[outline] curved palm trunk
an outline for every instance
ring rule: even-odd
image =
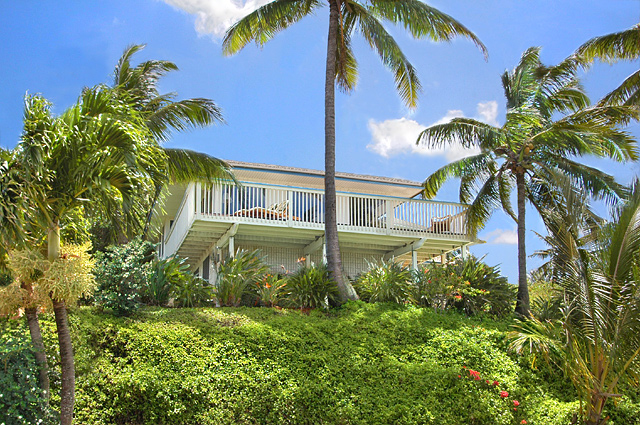
[[[338,6],[336,0],[329,0],[330,10],[328,41],[326,67],[325,94],[325,217],[325,231],[327,258],[328,267],[333,279],[337,282],[340,295],[340,303],[358,298],[351,284],[343,278],[338,236],[337,223],[335,173],[335,77],[338,24]]]
[[[32,307],[25,309],[25,316],[26,316],[32,342],[35,352],[35,357],[39,372],[39,387],[43,390],[46,401],[49,399],[50,385],[48,374],[48,364],[41,331],[38,318],[36,307]]]
[[[515,312],[520,315],[525,316],[529,316],[530,307],[527,280],[526,255],[525,234],[526,236],[525,219],[525,212],[526,208],[525,201],[525,186],[524,171],[522,172],[516,172],[517,199],[518,219],[517,227],[518,243],[518,288]]]
[[[71,425],[73,420],[73,415],[75,396],[75,371],[72,345],[68,322],[65,300],[52,299],[60,352],[61,368],[61,380],[60,425]],[[50,229],[48,235],[48,261],[54,261],[60,257],[60,226],[56,223]]]

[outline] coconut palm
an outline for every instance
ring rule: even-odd
[[[613,63],[622,60],[634,61],[640,58],[640,23],[624,31],[610,34],[593,38],[578,48],[575,54],[576,56],[584,66],[590,66],[596,58],[607,63]],[[637,70],[627,77],[620,86],[605,96],[601,102],[604,104],[616,104],[640,106],[640,70]]]
[[[628,201],[616,209],[610,224],[596,229],[575,225],[575,212],[555,216],[551,221],[550,232],[554,235],[551,259],[557,284],[564,291],[560,320],[546,321],[527,319],[518,324],[512,334],[512,347],[519,352],[530,350],[559,365],[574,385],[586,409],[582,412],[584,423],[591,425],[605,424],[606,418],[602,417],[603,408],[610,398],[618,398],[620,385],[627,383],[635,384],[640,370],[638,359],[640,352],[640,281],[638,255],[640,248],[640,182],[636,181]],[[585,235],[592,241],[585,244]]]
[[[518,245],[518,288],[516,312],[527,316],[529,309],[525,240],[525,207],[527,200],[536,208],[543,208],[544,193],[553,193],[554,169],[572,179],[575,185],[591,195],[609,200],[618,200],[625,190],[609,175],[579,162],[575,158],[589,155],[621,161],[638,158],[635,139],[615,126],[638,116],[638,111],[628,107],[599,105],[589,108],[589,100],[579,84],[574,60],[567,60],[556,67],[548,68],[543,66],[539,57],[539,48],[529,48],[514,69],[503,74],[502,82],[507,102],[507,113],[504,126],[498,127],[467,118],[457,118],[448,123],[429,127],[421,133],[417,142],[433,148],[460,142],[466,148],[477,147],[481,152],[443,166],[424,181],[424,195],[432,199],[445,181],[452,177],[460,178],[460,202],[470,203],[467,214],[467,228],[473,235],[486,223],[494,211],[500,207],[517,223]],[[514,212],[510,199],[514,187],[516,191],[517,207]]]
[[[394,74],[396,89],[408,107],[415,108],[421,86],[415,70],[393,38],[382,25],[384,21],[402,25],[415,38],[426,38],[435,41],[447,41],[459,36],[470,38],[486,55],[486,49],[474,34],[456,20],[419,0],[274,0],[251,13],[229,28],[223,41],[223,52],[228,55],[237,53],[253,40],[260,47],[281,31],[328,4],[329,8],[329,22],[325,82],[325,232],[328,266],[333,277],[338,283],[342,301],[358,298],[349,282],[343,279],[337,229],[335,178],[335,84],[347,94],[355,89],[358,72],[356,59],[352,47],[352,36],[358,31],[380,58],[385,66]]]

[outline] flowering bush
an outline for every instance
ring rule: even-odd
[[[472,381],[478,385],[480,385],[480,389],[495,393],[500,385],[498,380],[483,379],[478,371],[463,366],[462,373],[458,374],[458,378]],[[519,416],[518,407],[522,404],[516,399],[511,399],[513,406],[511,409],[510,404],[499,403],[498,405],[503,407],[505,411],[512,410],[513,414],[514,423],[525,424],[528,422],[524,419],[520,420]],[[504,390],[500,390],[497,394],[500,399],[508,402],[510,395],[508,391]]]

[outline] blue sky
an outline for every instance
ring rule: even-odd
[[[73,104],[83,87],[109,81],[116,62],[127,44],[147,43],[146,49],[137,56],[137,60],[162,59],[174,61],[181,69],[163,80],[161,91],[176,91],[180,98],[207,97],[215,100],[223,109],[228,124],[176,135],[168,146],[199,150],[224,159],[277,164],[317,169],[323,169],[323,127],[324,71],[328,7],[278,35],[262,49],[249,45],[235,57],[222,57],[220,37],[230,23],[266,0],[206,0],[70,1],[30,0],[15,2],[4,0],[0,17],[1,38],[0,49],[0,147],[13,147],[20,136],[22,121],[22,100],[25,93],[40,93],[53,102],[58,113]],[[542,60],[549,65],[557,63],[590,38],[631,27],[640,21],[640,0],[481,0],[435,0],[427,3],[453,16],[477,34],[489,50],[489,61],[468,41],[463,39],[441,44],[413,40],[400,28],[387,27],[417,69],[424,88],[417,111],[407,111],[395,92],[392,76],[360,38],[354,42],[360,75],[358,86],[351,95],[337,94],[337,170],[421,181],[456,155],[456,150],[434,152],[415,148],[412,144],[421,128],[454,116],[472,117],[501,125],[505,112],[500,75],[516,65],[523,51],[531,46],[542,46]],[[513,283],[517,277],[515,224],[498,211],[480,236],[489,243],[471,249],[478,256],[486,255],[488,264],[498,264]],[[594,101],[615,87],[640,64],[636,62],[597,66],[584,75],[583,83]],[[605,161],[586,160],[626,182],[638,173],[638,164],[612,164]],[[457,201],[457,184],[453,182],[443,188],[436,199]],[[543,232],[540,220],[531,212],[527,221],[528,229]],[[529,252],[543,247],[531,231],[527,234]],[[639,139],[640,127],[636,123],[628,129]]]

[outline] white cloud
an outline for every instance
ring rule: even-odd
[[[427,126],[406,118],[401,118],[378,122],[374,120],[369,121],[368,126],[372,136],[372,141],[366,148],[386,158],[402,154],[418,154],[428,156],[443,156],[450,162],[461,158],[479,153],[477,148],[467,149],[456,143],[437,148],[430,148],[420,145],[416,145],[416,141],[419,135]],[[499,125],[496,120],[497,116],[497,101],[490,101],[477,104],[477,119],[492,125]],[[444,124],[455,118],[465,116],[462,110],[449,110],[443,117],[430,125]]]
[[[210,34],[218,38],[222,37],[227,29],[233,24],[249,13],[273,0],[163,0],[164,2],[188,13],[196,16],[195,28],[198,33],[203,34]]]
[[[517,233],[515,230],[501,229],[496,229],[486,234],[481,236],[481,238],[486,240],[488,244],[500,244],[517,245],[518,241]]]

